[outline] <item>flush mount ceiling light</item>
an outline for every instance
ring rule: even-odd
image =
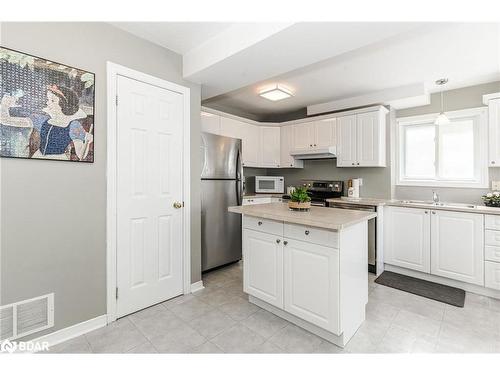
[[[259,92],[259,96],[272,101],[277,101],[285,99],[293,96],[292,92],[288,89],[280,85],[275,85],[275,86],[271,88],[267,88]]]
[[[444,98],[443,87],[441,90],[441,112],[437,117],[434,122],[435,125],[445,125],[450,123],[450,122],[449,118],[445,115],[444,110]],[[448,79],[447,78],[443,78],[436,81],[436,85],[441,86],[445,85],[448,81]]]

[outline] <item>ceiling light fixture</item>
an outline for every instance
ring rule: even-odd
[[[282,86],[278,84],[271,88],[267,88],[259,92],[259,96],[272,101],[277,101],[285,99],[293,96],[292,91]]]
[[[444,97],[443,88],[441,88],[441,112],[437,117],[434,122],[435,125],[445,125],[450,123],[449,119],[444,112]],[[436,85],[441,86],[445,85],[448,81],[448,79],[447,78],[443,78],[436,81],[435,80]]]

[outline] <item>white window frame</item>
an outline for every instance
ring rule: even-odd
[[[458,188],[488,188],[488,140],[487,107],[469,108],[468,109],[445,112],[450,120],[457,119],[471,119],[474,123],[474,165],[475,178],[472,180],[429,179],[414,179],[405,177],[404,169],[405,165],[404,156],[405,158],[404,145],[405,141],[403,127],[419,125],[432,124],[438,115],[437,113],[416,116],[397,118],[395,133],[395,157],[396,185],[401,186],[453,187]],[[436,168],[439,168],[439,145],[436,141]]]

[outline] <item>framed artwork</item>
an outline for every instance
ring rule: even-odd
[[[95,92],[95,74],[48,60],[3,47],[0,48],[0,157],[43,159],[85,162],[94,162],[94,114]]]

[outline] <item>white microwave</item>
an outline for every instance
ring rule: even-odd
[[[278,176],[255,176],[255,193],[279,193],[284,194],[284,177]]]

